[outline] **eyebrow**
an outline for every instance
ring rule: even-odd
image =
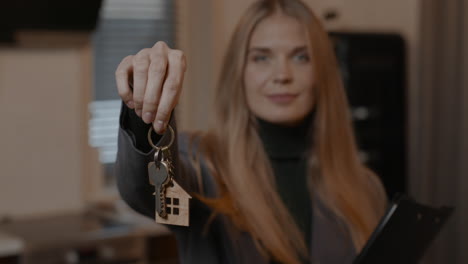
[[[271,49],[270,48],[262,47],[253,47],[248,50],[248,53],[254,52],[271,53]],[[291,54],[295,54],[299,52],[307,51],[307,47],[305,45],[303,46],[299,46],[294,48],[290,53]]]

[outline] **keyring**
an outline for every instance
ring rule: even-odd
[[[171,138],[169,143],[167,146],[159,147],[154,144],[151,137],[151,132],[153,131],[153,127],[152,126],[149,128],[148,135],[148,141],[149,143],[154,149],[164,151],[170,148],[172,145],[174,141],[175,137],[175,133],[173,129],[169,124],[168,127],[171,133]]]

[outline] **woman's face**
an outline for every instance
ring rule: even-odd
[[[256,27],[253,32],[249,43],[247,59],[244,75],[244,82],[248,106],[255,116],[269,122],[284,125],[295,125],[300,122],[311,112],[314,105],[313,91],[315,83],[315,79],[305,27],[297,19],[281,14],[276,14],[262,20]]]

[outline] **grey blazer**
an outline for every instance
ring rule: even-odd
[[[169,226],[177,238],[179,248],[180,262],[188,264],[195,263],[212,264],[223,263],[269,263],[269,260],[263,258],[257,249],[250,235],[246,233],[234,234],[228,231],[229,222],[222,216],[218,216],[207,226],[208,219],[211,214],[211,209],[196,199],[192,199],[190,211],[190,227]],[[137,149],[132,134],[120,127],[119,133],[117,158],[115,169],[118,188],[121,195],[131,208],[142,214],[154,219],[155,212],[154,189],[149,183],[147,173],[147,165],[153,158],[153,151],[144,153]],[[313,210],[310,254],[311,258],[310,263],[331,264],[350,264],[356,255],[350,236],[342,224],[316,199]],[[201,156],[200,164],[202,179],[197,180],[195,170],[189,161],[191,155],[196,152],[196,147],[190,149],[187,135],[182,134],[177,136],[176,141],[171,150],[175,167],[175,179],[182,187],[190,193],[200,193],[208,197],[216,197],[216,186]],[[167,142],[170,133],[166,133],[159,141]]]

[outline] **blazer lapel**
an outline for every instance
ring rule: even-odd
[[[312,220],[311,249],[310,247],[311,263],[317,264],[351,264],[356,255],[353,243],[351,237],[344,224],[328,209],[324,205],[318,198],[314,200],[314,204]]]

